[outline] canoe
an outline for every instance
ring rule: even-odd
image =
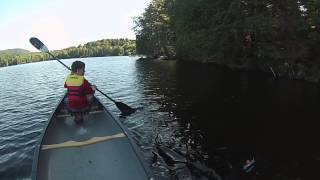
[[[138,147],[133,141],[132,136],[128,129],[122,125],[118,119],[114,117],[102,103],[95,97],[94,102],[91,108],[84,117],[84,121],[82,125],[78,125],[73,121],[74,117],[69,114],[63,101],[64,96],[54,110],[42,133],[36,148],[32,168],[31,179],[36,180],[100,180],[104,179],[117,180],[152,180],[152,174]]]

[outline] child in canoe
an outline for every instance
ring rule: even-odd
[[[73,113],[75,117],[74,122],[80,125],[83,121],[83,112],[88,111],[91,103],[92,103],[93,99],[93,95],[96,89],[96,85],[92,85],[84,78],[85,70],[85,65],[86,64],[81,61],[75,61],[74,63],[73,61],[71,68],[71,72],[67,77],[65,82],[64,87],[67,88],[67,96],[65,100],[66,104],[70,112]]]

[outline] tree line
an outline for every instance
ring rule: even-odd
[[[188,61],[212,62],[220,64],[224,64],[233,67],[242,67],[250,69],[259,69],[271,72],[276,76],[288,76],[294,78],[309,78],[313,80],[319,79],[320,75],[320,63],[319,59],[320,37],[320,0],[240,0],[152,0],[143,14],[135,19],[135,26],[137,53],[146,55],[152,58],[156,58],[161,56]]]
[[[89,42],[83,45],[79,45],[76,47],[71,47],[61,50],[57,50],[51,52],[60,59],[74,58],[89,57],[114,56],[121,56],[134,55],[136,50],[135,49],[135,40],[123,39],[105,39],[91,42]],[[46,53],[37,52],[23,53],[0,53],[0,67],[21,64],[42,61],[50,60],[52,58]]]

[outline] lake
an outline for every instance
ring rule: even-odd
[[[111,97],[128,105],[139,108],[138,112],[128,117],[121,117],[119,111],[113,103],[97,92],[97,96],[135,136],[136,142],[141,149],[145,158],[158,179],[214,179],[214,173],[224,179],[282,179],[319,179],[320,175],[316,172],[320,169],[319,121],[320,117],[319,88],[318,84],[282,79],[274,79],[271,73],[249,72],[234,70],[219,66],[177,62],[175,61],[141,60],[134,57],[101,57],[97,58],[84,58],[80,59],[86,63],[86,78]],[[0,68],[0,179],[28,179],[30,175],[34,149],[46,122],[65,91],[63,86],[68,70],[56,61],[40,62]],[[152,152],[158,152],[158,147],[167,147],[187,159],[189,163],[178,163],[172,164],[160,157],[156,158]],[[256,160],[254,169],[248,173],[242,170],[247,160]],[[61,60],[69,66],[72,62],[78,59]]]

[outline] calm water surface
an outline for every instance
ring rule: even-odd
[[[135,135],[135,139],[158,179],[212,179],[219,178],[232,180],[237,179],[320,179],[319,171],[320,167],[319,122],[320,117],[319,88],[316,84],[295,81],[281,80],[274,80],[271,76],[261,73],[235,71],[221,67],[181,63],[177,63],[173,61],[154,61],[138,60],[128,57],[104,57],[80,59],[86,63],[86,77],[108,95],[133,107],[140,107],[138,112],[126,118],[120,117],[117,108],[109,101],[97,92],[97,95],[107,106]],[[29,179],[34,149],[46,121],[64,93],[63,82],[68,71],[56,61],[50,61],[0,68],[0,179]],[[188,163],[170,163],[161,153],[161,147],[167,147],[180,156],[187,159]],[[246,161],[254,158],[256,162],[254,170],[249,173],[245,173],[242,168]],[[75,59],[70,59],[62,61],[70,66]],[[162,156],[153,156],[158,153]]]

